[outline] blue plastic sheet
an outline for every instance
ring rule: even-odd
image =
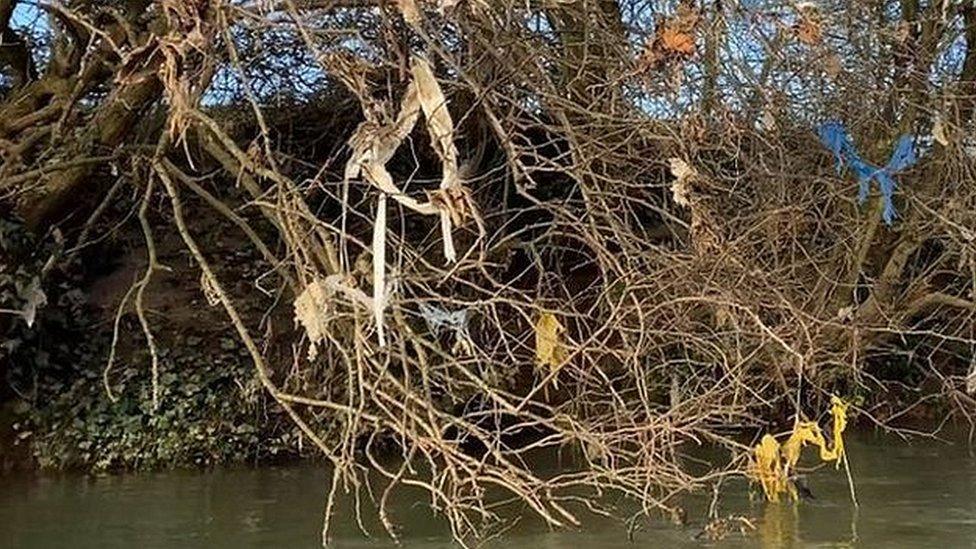
[[[877,181],[882,196],[883,204],[882,218],[890,226],[898,216],[893,203],[893,197],[896,184],[895,175],[913,166],[918,161],[912,135],[903,135],[898,141],[888,163],[882,167],[875,166],[864,160],[858,152],[851,138],[842,122],[831,120],[822,124],[818,130],[820,141],[834,154],[837,172],[840,173],[845,165],[849,165],[857,176],[859,184],[858,198],[860,203],[866,202],[870,189],[871,180]]]

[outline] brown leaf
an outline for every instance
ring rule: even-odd
[[[648,40],[642,53],[637,62],[639,70],[659,69],[674,61],[690,57],[696,53],[695,34],[700,17],[697,9],[684,4],[679,7],[671,18],[660,22],[654,35]]]
[[[695,54],[695,41],[692,35],[670,28],[665,28],[661,36],[662,46],[666,51],[689,56]]]
[[[355,285],[355,280],[349,275],[334,274],[323,278],[316,278],[310,281],[293,302],[294,316],[296,323],[305,329],[310,345],[308,352],[308,360],[314,360],[317,355],[318,346],[328,338],[329,317],[330,309],[338,302],[342,301],[368,309],[373,311],[374,301]]]
[[[812,46],[821,43],[823,36],[823,31],[820,22],[812,18],[803,18],[798,24],[796,28],[797,39],[803,43]]]
[[[813,46],[822,42],[823,36],[823,31],[822,18],[816,6],[811,3],[802,3],[797,6],[799,20],[794,27],[794,31],[799,41],[807,45]]]
[[[332,293],[321,280],[313,280],[295,299],[293,303],[295,322],[304,328],[309,339],[308,360],[313,361],[317,357],[318,347],[327,337],[328,329],[326,314]]]

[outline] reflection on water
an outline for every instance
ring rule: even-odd
[[[0,547],[318,547],[327,481],[324,471],[311,467],[216,471],[205,473],[181,472],[97,478],[75,476],[26,479],[17,477],[0,479]],[[816,500],[798,505],[768,505],[748,498],[745,482],[732,486],[721,503],[721,513],[747,515],[758,527],[749,536],[734,536],[720,542],[695,541],[701,523],[679,528],[662,521],[644,523],[630,543],[624,525],[604,519],[592,520],[584,532],[552,532],[528,523],[488,546],[557,549],[659,547],[779,548],[790,547],[976,547],[976,461],[964,444],[950,446],[924,440],[908,444],[888,438],[864,437],[850,441],[848,449],[861,507],[856,511],[850,503],[845,474],[828,466],[809,476]],[[414,493],[402,494],[391,516],[403,526],[405,546],[426,548],[452,547],[444,527],[432,515],[425,499]],[[377,536],[369,540],[360,535],[347,508],[336,522],[337,547],[391,547],[374,523],[367,525]],[[692,509],[704,509],[704,500],[691,502]]]

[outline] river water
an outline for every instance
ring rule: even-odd
[[[712,543],[694,539],[701,530],[701,516],[696,517],[693,502],[688,526],[678,527],[663,521],[645,521],[629,541],[625,525],[608,519],[592,519],[584,530],[552,532],[528,522],[487,547],[554,549],[673,547],[763,548],[774,547],[901,547],[976,548],[976,459],[966,443],[948,444],[925,439],[907,443],[895,438],[861,434],[847,444],[860,507],[852,506],[845,474],[829,466],[810,474],[810,485],[817,499],[799,504],[770,505],[749,499],[746,483],[730,483],[720,506],[721,513],[749,516],[756,530]],[[318,547],[328,475],[318,466],[285,467],[109,476],[8,477],[0,479],[0,547],[50,548],[121,547]],[[391,515],[401,525],[406,548],[455,547],[423,499],[407,497],[397,503]],[[376,530],[374,538],[364,538],[356,528],[348,509],[343,509],[336,523],[335,547],[377,548],[394,546]]]

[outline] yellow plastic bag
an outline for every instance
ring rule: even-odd
[[[847,404],[837,396],[832,396],[830,413],[833,419],[832,440],[832,447],[828,445],[818,424],[812,421],[797,421],[787,441],[781,445],[772,435],[766,434],[753,451],[753,462],[750,471],[750,476],[761,485],[768,500],[772,502],[779,501],[781,494],[787,494],[795,500],[797,495],[789,479],[799,460],[804,446],[810,444],[818,447],[821,460],[825,462],[836,461],[838,468],[844,453],[843,433],[847,425]]]

